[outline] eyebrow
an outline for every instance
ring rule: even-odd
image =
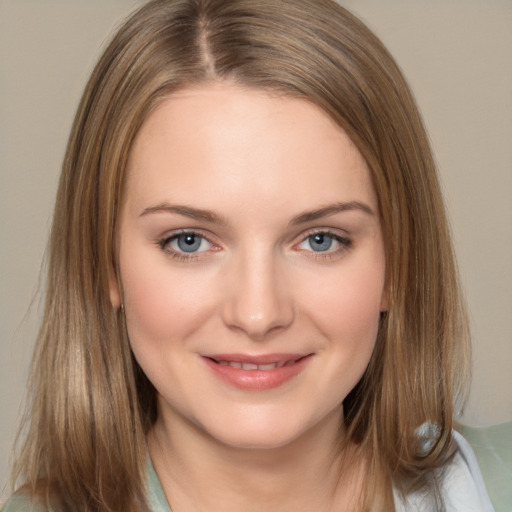
[[[140,217],[157,213],[172,213],[188,217],[193,219],[221,225],[226,225],[227,223],[225,219],[210,210],[196,208],[184,205],[172,205],[167,203],[163,203],[158,205],[146,208],[141,212]],[[374,211],[366,204],[358,201],[331,204],[320,208],[301,213],[291,219],[289,225],[298,225],[336,214],[337,213],[349,211],[360,211],[371,216],[375,215]]]
[[[289,225],[297,225],[313,221],[322,218],[333,215],[337,213],[349,211],[360,211],[371,216],[375,215],[374,211],[366,204],[358,201],[351,202],[348,202],[331,204],[321,208],[304,212],[292,218]]]
[[[140,217],[156,213],[173,213],[188,217],[197,220],[205,221],[217,224],[226,224],[225,220],[210,210],[201,209],[183,205],[172,205],[165,203],[164,203],[150,207],[144,209],[140,215]]]

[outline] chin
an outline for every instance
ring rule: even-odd
[[[215,436],[219,442],[233,449],[244,450],[249,450],[258,451],[256,450],[266,451],[280,449],[293,444],[300,436],[300,435],[282,432],[247,432],[241,433],[235,437],[231,433],[225,436]]]
[[[244,418],[244,421],[231,421],[226,429],[226,423],[219,425],[204,426],[203,431],[223,445],[234,449],[247,450],[272,450],[281,449],[299,442],[304,437],[316,430],[316,428],[308,422],[293,421],[293,418],[289,418],[284,422],[274,418],[257,419],[253,418]]]

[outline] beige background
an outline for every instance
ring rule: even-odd
[[[408,76],[423,112],[437,156],[446,193],[462,275],[469,302],[474,333],[474,379],[470,400],[463,420],[476,426],[512,420],[512,225],[512,2],[508,0],[421,0],[345,0],[345,4],[361,16],[388,46]],[[134,0],[0,0],[0,315],[0,502],[5,492],[11,445],[19,418],[19,410],[40,309],[39,272],[46,241],[59,168],[72,118],[84,83],[99,50],[117,20],[138,3]]]

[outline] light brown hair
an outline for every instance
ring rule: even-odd
[[[366,491],[366,506],[393,510],[392,486],[404,495],[413,490],[435,486],[435,470],[451,458],[454,402],[465,394],[469,349],[465,316],[443,203],[428,139],[413,97],[399,69],[380,41],[358,19],[331,0],[155,0],[143,6],[126,21],[105,50],[85,89],[69,139],[59,186],[50,241],[45,312],[33,361],[24,436],[12,478],[22,489],[48,503],[78,511],[147,511],[145,491],[146,444],[145,435],[157,416],[155,392],[131,354],[122,315],[110,306],[109,279],[117,270],[117,226],[129,152],[137,132],[151,111],[172,92],[191,85],[223,80],[306,99],[318,105],[346,131],[368,163],[379,202],[386,257],[386,282],[389,310],[383,314],[376,347],[365,376],[343,403],[350,441],[355,441],[369,460]],[[424,422],[432,425],[428,447],[417,430]]]

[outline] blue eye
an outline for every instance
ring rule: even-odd
[[[328,232],[319,232],[308,235],[299,245],[298,248],[305,251],[311,251],[317,253],[324,253],[333,254],[351,246],[350,240],[341,236]]]
[[[318,234],[310,235],[307,239],[310,248],[314,251],[319,252],[323,252],[329,250],[332,246],[334,241],[332,237],[325,233],[316,233]]]
[[[176,252],[181,253],[193,253],[202,252],[208,250],[211,245],[205,238],[195,233],[180,233],[169,238],[164,241],[163,245],[166,246]]]

